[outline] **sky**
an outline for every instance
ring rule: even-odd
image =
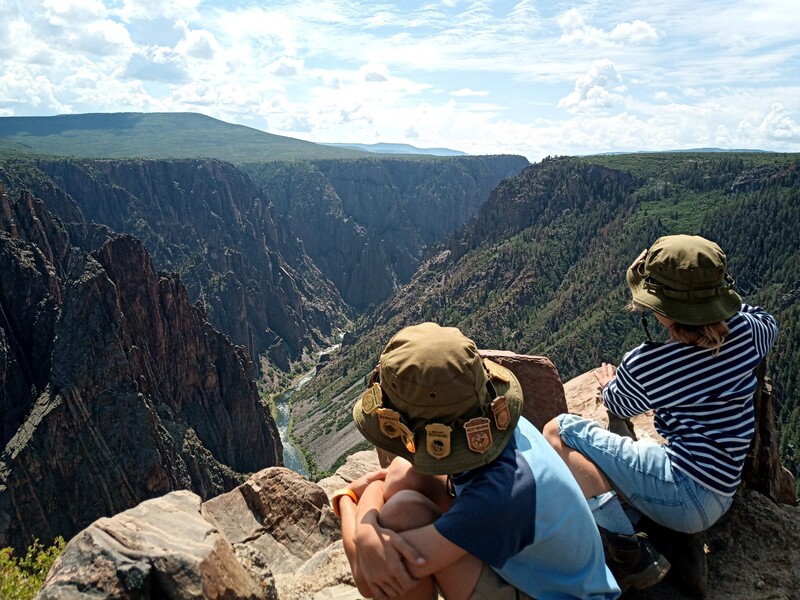
[[[378,0],[0,0],[0,116],[35,116],[100,112],[195,112],[272,133],[320,143],[406,143],[422,148],[444,147],[474,154],[520,154],[535,162],[547,156],[702,148],[800,151],[800,10],[796,0],[650,0],[559,2],[534,0],[459,0],[382,2]]]

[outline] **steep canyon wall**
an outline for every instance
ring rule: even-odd
[[[250,356],[211,326],[203,309],[191,303],[185,286],[177,275],[157,273],[142,242],[128,235],[112,235],[90,254],[77,248],[90,243],[87,222],[73,222],[73,229],[86,235],[73,240],[64,224],[47,210],[46,204],[25,190],[12,199],[0,185],[0,403],[0,423],[3,451],[0,457],[0,545],[22,549],[37,538],[47,542],[57,535],[70,536],[99,516],[115,513],[175,489],[191,489],[205,499],[237,486],[246,474],[281,462],[282,450],[275,423],[257,393]]]
[[[313,161],[309,163],[277,163],[245,166],[245,170],[259,183],[279,214],[303,242],[305,250],[319,268],[335,285],[347,303],[359,311],[378,305],[390,296],[397,287],[409,281],[429,248],[462,227],[474,217],[491,192],[503,179],[515,176],[529,163],[522,156],[477,156],[440,159],[421,159],[413,160],[393,158]]]

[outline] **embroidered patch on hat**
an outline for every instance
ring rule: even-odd
[[[382,407],[382,391],[378,383],[373,383],[362,395],[361,403],[362,409],[364,413],[370,415],[376,412],[380,408]]]
[[[377,409],[380,431],[388,438],[393,439],[400,436],[401,432],[401,414],[394,410],[386,408]]]
[[[450,437],[452,428],[446,425],[437,423],[433,423],[425,426],[426,434],[426,449],[429,455],[437,459],[441,459],[450,455],[451,450]]]
[[[496,427],[500,430],[506,430],[511,421],[511,416],[508,402],[505,396],[499,396],[491,402],[491,407],[494,417]]]
[[[505,383],[510,383],[510,378],[507,371],[499,365],[490,361],[484,361],[484,365],[491,379],[499,380]]]
[[[469,449],[477,453],[483,453],[491,447],[492,443],[492,436],[490,424],[490,419],[483,417],[476,417],[463,424],[467,435],[467,441]]]
[[[401,414],[394,410],[386,408],[377,408],[380,431],[388,438],[393,439],[399,437],[409,452],[415,453],[416,449],[414,440],[414,436],[410,429],[401,421]]]

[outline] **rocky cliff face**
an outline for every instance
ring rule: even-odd
[[[2,369],[2,393],[0,397],[0,441],[4,447],[24,421],[38,392],[46,387],[49,380],[52,347],[55,325],[62,296],[62,279],[74,261],[66,231],[49,218],[42,203],[26,193],[21,195],[18,203],[11,203],[0,181],[0,322],[0,350]]]
[[[346,212],[341,199],[329,181],[323,174],[307,165],[289,165],[275,170],[264,185],[265,193],[286,225],[302,240],[304,249],[320,269],[335,285],[347,303],[357,308],[362,309],[391,295],[397,285],[396,276],[381,240],[373,237],[358,221]]]
[[[29,176],[21,181],[48,203],[58,194],[67,194],[79,206],[88,221],[141,238],[159,269],[180,272],[192,299],[203,301],[212,323],[256,358],[265,355],[284,370],[306,350],[331,340],[336,329],[347,324],[347,310],[338,293],[311,262],[294,234],[275,218],[249,177],[231,165],[214,161],[41,161],[35,165],[46,177],[44,184]],[[60,212],[56,213],[68,224],[71,216]]]
[[[259,182],[279,213],[303,241],[305,249],[319,267],[335,284],[345,300],[359,310],[378,304],[390,296],[398,284],[406,283],[418,268],[421,258],[428,248],[459,229],[472,218],[497,184],[504,178],[516,175],[529,163],[521,156],[483,156],[427,160],[387,159],[331,160],[300,164],[252,165],[246,169]]]
[[[344,212],[366,229],[368,236],[374,240],[382,240],[399,283],[406,283],[418,268],[420,259],[425,248],[460,228],[473,216],[492,190],[502,178],[516,175],[526,163],[517,157],[497,157],[497,166],[490,170],[488,166],[495,157],[468,158],[417,162],[390,160],[321,161],[316,164],[341,198]]]
[[[275,424],[255,389],[252,363],[247,353],[210,325],[203,310],[191,304],[187,290],[177,275],[157,274],[141,241],[126,235],[112,237],[96,251],[85,255],[72,246],[67,227],[46,210],[45,204],[25,191],[15,201],[0,188],[0,357],[3,450],[0,460],[0,546],[26,547],[36,538],[47,541],[58,535],[69,536],[100,516],[113,514],[171,490],[187,488],[206,498],[230,489],[241,482],[242,474],[282,462],[282,449]],[[90,228],[84,223],[72,223],[86,233]]]
[[[85,215],[84,249],[96,249],[101,227],[134,235],[143,241],[158,269],[180,272],[193,301],[203,301],[211,322],[257,359],[264,356],[284,371],[305,352],[331,342],[353,313],[384,301],[415,272],[426,249],[466,223],[500,180],[518,173],[528,162],[521,156],[495,156],[418,160],[388,159],[259,165],[244,170],[214,160],[44,160],[15,163],[7,180],[43,199],[70,231],[78,225],[77,208]]]

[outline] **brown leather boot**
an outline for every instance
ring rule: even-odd
[[[649,537],[659,548],[672,564],[672,575],[684,591],[700,596],[706,594],[708,587],[708,571],[705,547],[705,532],[690,534],[674,531],[657,524],[647,517],[643,517],[636,526],[647,533]]]
[[[599,527],[604,548],[606,552],[606,563],[614,576],[623,593],[631,589],[645,589],[661,581],[670,569],[670,563],[649,541],[646,534],[640,533],[627,535],[608,531]]]

